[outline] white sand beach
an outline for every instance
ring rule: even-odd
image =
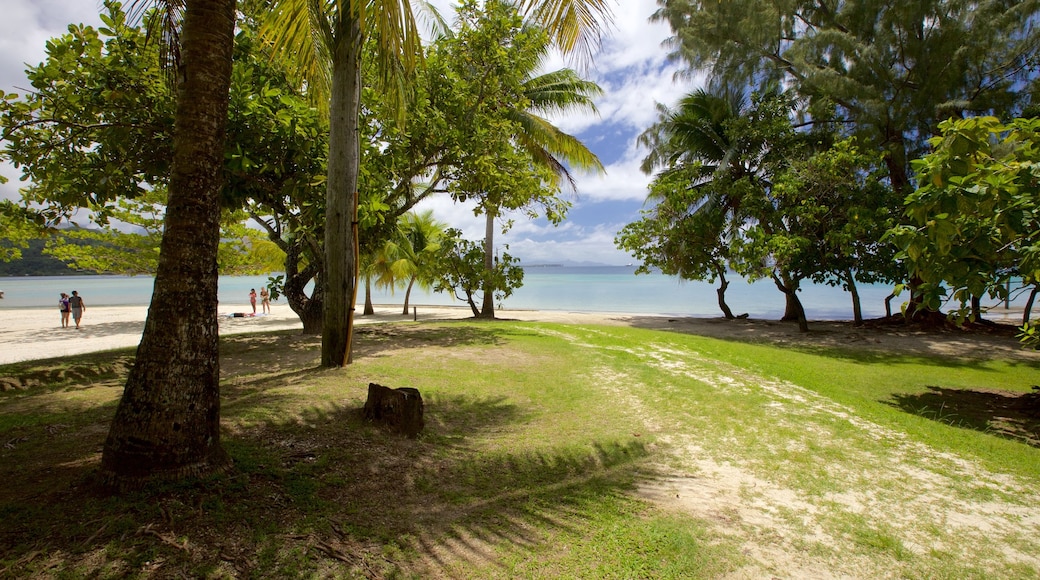
[[[810,334],[798,333],[797,325],[771,320],[725,320],[721,318],[682,317],[619,313],[497,309],[496,314],[500,319],[581,324],[623,325],[681,332],[721,338],[796,344],[847,345],[880,350],[894,349],[903,352],[958,354],[984,353],[1034,360],[1040,357],[1039,351],[1023,351],[1017,341],[1006,333],[1002,336],[954,332],[930,333],[899,328],[872,328],[854,327],[847,321],[812,321]],[[0,364],[132,347],[139,343],[147,312],[147,306],[101,306],[86,308],[80,329],[61,327],[58,309],[0,309]],[[226,312],[219,317],[220,332],[227,335],[294,329],[302,330],[302,322],[286,304],[273,304],[271,314],[253,317],[232,317]],[[357,317],[358,325],[384,322],[444,320],[472,318],[469,307],[418,305],[405,316],[400,305],[376,305],[374,315]],[[1019,324],[1021,309],[1001,310],[990,312],[989,319],[1006,324]]]
[[[72,322],[69,328],[62,328],[58,309],[0,309],[0,364],[80,354],[135,346],[139,343],[147,314],[147,306],[101,306],[87,308],[83,316],[81,328],[77,330]],[[294,329],[302,330],[302,324],[296,314],[285,304],[273,304],[271,314],[249,317],[232,317],[227,312],[218,318],[221,334],[236,334]],[[471,311],[467,307],[417,306],[407,315],[402,315],[402,306],[376,306],[374,315],[357,317],[356,324],[366,324],[380,322],[414,320],[460,319],[472,317]],[[499,317],[517,319],[568,322],[609,323],[611,315],[532,311],[501,311]]]

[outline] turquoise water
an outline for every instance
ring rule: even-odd
[[[684,282],[662,274],[634,275],[634,267],[530,267],[525,271],[524,286],[499,306],[508,309],[554,310],[588,312],[619,312],[701,317],[721,316],[714,285],[698,282]],[[60,293],[77,290],[89,306],[148,305],[152,291],[153,277],[75,276],[71,277],[18,277],[0,278],[0,289],[5,293],[0,308],[35,308],[56,306]],[[769,280],[750,284],[735,278],[727,291],[727,301],[735,314],[747,313],[754,318],[780,318],[784,308],[784,297]],[[852,318],[851,296],[839,288],[810,285],[801,290],[801,298],[809,318],[816,320],[843,320]],[[218,295],[222,310],[249,307],[248,290],[266,285],[268,276],[220,277]],[[889,286],[873,285],[860,287],[864,317],[873,318],[885,315],[884,300],[892,290]],[[414,289],[411,300],[412,305],[464,305],[450,296]],[[405,291],[374,291],[373,302],[377,304],[402,305]],[[900,298],[893,300],[893,309],[898,311]],[[1024,296],[1012,304],[1024,303]],[[364,300],[363,294],[358,297],[359,304]]]

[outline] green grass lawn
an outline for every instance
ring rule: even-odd
[[[225,337],[222,352],[224,442],[237,468],[227,476],[116,497],[96,487],[93,474],[132,353],[118,352],[1,366],[0,473],[8,484],[0,492],[0,575],[48,578],[111,577],[631,578],[799,577],[1036,578],[1040,573],[1040,421],[1017,407],[1040,378],[1040,359],[930,357],[847,347],[815,348],[753,344],[629,327],[466,321],[376,325],[360,328],[354,364],[342,370],[318,369],[318,339],[283,333]],[[360,412],[370,382],[421,390],[427,427],[418,439],[400,438],[364,421]]]

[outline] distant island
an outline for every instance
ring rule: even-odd
[[[580,261],[565,261],[556,263],[521,263],[521,268],[555,268],[559,267],[582,268],[607,268],[630,267],[634,264],[611,264],[598,262]]]
[[[45,240],[29,240],[29,247],[22,250],[22,258],[11,262],[0,262],[0,277],[37,276],[72,276],[93,274],[90,272],[82,272],[70,268],[63,262],[51,256],[43,254]]]

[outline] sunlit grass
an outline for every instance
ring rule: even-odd
[[[1036,566],[1004,556],[1005,547],[1025,554],[1037,552],[1037,534],[996,534],[982,539],[969,529],[953,529],[937,516],[944,509],[969,509],[976,502],[1026,505],[1040,494],[1040,451],[1028,442],[942,407],[934,414],[925,409],[936,393],[1028,391],[1040,367],[996,359],[976,360],[755,345],[645,329],[514,322],[448,322],[386,325],[359,332],[354,363],[342,370],[316,369],[318,339],[281,333],[227,338],[222,351],[224,445],[235,460],[235,473],[196,485],[169,486],[161,494],[106,498],[68,491],[87,487],[121,384],[120,374],[67,369],[108,368],[127,353],[70,357],[56,373],[53,361],[0,367],[0,374],[27,386],[0,395],[0,439],[14,442],[0,453],[0,474],[10,481],[40,480],[45,486],[9,486],[0,505],[1,570],[17,565],[31,573],[79,576],[155,566],[168,575],[340,576],[492,578],[712,578],[737,573],[787,575],[817,567],[842,575],[926,577],[1035,577]],[[418,439],[399,438],[363,421],[360,412],[370,383],[421,390],[427,427]],[[647,501],[642,488],[670,477],[692,488],[677,490],[673,503]],[[682,503],[698,493],[713,493],[738,504]],[[979,556],[970,559],[953,548],[970,543]],[[747,557],[749,552],[771,552],[773,564]]]

